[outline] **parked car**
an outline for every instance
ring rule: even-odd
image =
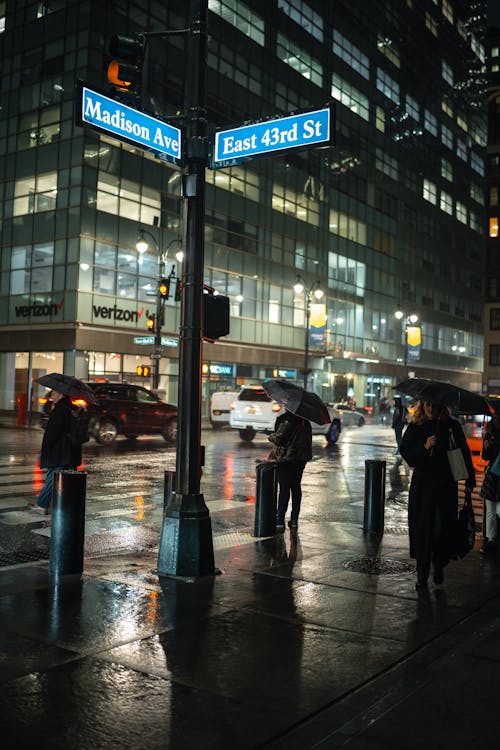
[[[245,441],[252,441],[258,431],[269,434],[273,431],[277,416],[284,412],[284,407],[271,399],[260,386],[243,386],[231,406],[229,421],[230,427],[238,429],[241,439]],[[326,425],[319,425],[311,422],[312,435],[323,435],[329,444],[337,443],[341,430],[341,421],[338,412],[332,407],[327,407],[332,421]]]
[[[125,383],[112,383],[90,382],[86,384],[93,390],[99,404],[87,404],[86,407],[90,416],[89,425],[89,433],[99,444],[111,444],[121,433],[128,439],[134,439],[143,434],[161,434],[168,443],[175,442],[177,435],[177,407],[163,401],[146,388]],[[50,397],[48,397],[41,417],[41,425],[45,426],[51,406]],[[80,399],[76,405],[84,405]]]
[[[229,419],[231,403],[234,402],[237,397],[238,393],[237,391],[219,391],[212,394],[210,398],[209,415],[211,427],[215,429],[229,424]]]
[[[347,404],[338,403],[334,404],[334,408],[338,411],[343,425],[348,426],[354,425],[360,427],[364,425],[366,420],[364,415],[360,412],[348,406]]]

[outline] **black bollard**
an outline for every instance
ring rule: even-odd
[[[61,576],[76,575],[82,575],[83,569],[86,480],[86,472],[63,470],[54,473],[52,496],[52,512],[49,572],[53,583],[58,583]]]
[[[176,472],[172,470],[164,470],[164,509],[171,500],[174,489]]]
[[[256,468],[256,501],[254,531],[254,536],[258,537],[273,536],[276,532],[277,490],[277,471],[276,462],[270,461],[263,461],[258,464]]]
[[[380,460],[365,460],[365,486],[364,509],[364,516],[363,529],[366,531],[372,531],[383,535],[384,527],[385,493],[386,461]]]

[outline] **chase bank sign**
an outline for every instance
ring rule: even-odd
[[[80,105],[77,114],[77,124],[85,124],[153,153],[160,158],[176,163],[180,163],[182,158],[181,147],[181,130],[171,125],[88,88],[84,84],[80,84],[81,94],[78,99]]]

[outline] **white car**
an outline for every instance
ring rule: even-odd
[[[350,408],[347,404],[336,403],[338,404],[334,404],[334,408],[338,411],[343,425],[348,426],[354,425],[360,427],[364,425],[366,420],[364,415],[360,412]]]
[[[284,407],[271,399],[260,386],[243,386],[231,406],[229,421],[230,427],[238,429],[241,439],[245,441],[252,441],[258,431],[268,434],[274,431],[276,418],[285,411]],[[312,435],[323,435],[329,444],[337,443],[341,430],[341,421],[338,412],[333,407],[328,407],[331,423],[324,425],[319,425],[311,422]]]
[[[212,428],[216,429],[229,424],[230,407],[237,397],[239,391],[221,391],[212,393],[210,400],[210,407],[209,417]]]

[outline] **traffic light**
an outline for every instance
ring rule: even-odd
[[[182,296],[182,287],[183,289],[182,280],[177,278],[175,291],[175,295],[174,297],[175,301],[180,301]]]
[[[149,365],[138,365],[136,368],[136,372],[137,376],[146,378],[150,376],[151,372],[151,369]]]
[[[160,296],[164,299],[168,299],[169,298],[170,286],[170,279],[168,278],[163,278],[160,283],[159,286],[159,292]]]
[[[203,296],[203,326],[202,335],[204,339],[212,341],[229,334],[230,328],[230,306],[228,297],[221,295],[217,295],[210,293],[205,293]]]
[[[145,53],[145,37],[139,34],[132,37],[121,35],[116,35],[111,38],[109,44],[109,52],[113,59],[108,65],[107,76],[109,83],[116,87],[121,91],[132,91],[137,92],[140,88],[143,76],[143,68]]]
[[[156,316],[153,314],[149,315],[148,315],[146,323],[147,327],[150,331],[154,333],[156,328]]]

